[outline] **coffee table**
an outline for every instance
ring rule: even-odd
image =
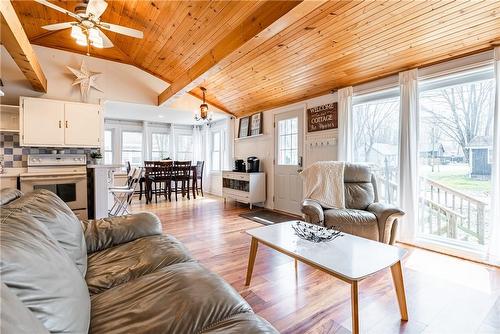
[[[408,317],[402,271],[401,260],[406,252],[404,249],[344,233],[343,236],[327,242],[316,243],[302,239],[296,235],[291,225],[297,221],[291,221],[267,226],[249,230],[245,232],[252,237],[245,285],[250,285],[254,265],[259,242],[263,244],[302,262],[327,273],[350,284],[351,288],[352,330],[355,334],[359,333],[358,294],[358,283],[364,279],[386,268],[390,268],[396,292],[402,320],[407,321]]]

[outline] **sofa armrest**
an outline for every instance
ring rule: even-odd
[[[395,239],[395,235],[396,231],[393,229],[393,225],[397,223],[397,220],[404,216],[404,212],[395,206],[381,203],[376,201],[368,206],[367,211],[372,212],[376,216],[378,224],[380,242],[387,243],[394,243]]]
[[[304,215],[305,216],[305,220],[310,223],[324,225],[324,215],[322,206],[316,201],[311,199],[306,199],[302,202],[302,206],[301,211]]]
[[[88,220],[82,221],[83,230],[87,247],[87,253],[92,253],[98,251],[117,245],[129,242],[139,238],[154,235],[158,235],[162,234],[162,230],[161,223],[158,217],[151,213],[143,212],[134,214],[115,217],[105,218],[94,220]]]

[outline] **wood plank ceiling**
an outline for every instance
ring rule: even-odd
[[[329,1],[319,6],[303,17],[298,18],[278,34],[261,42],[256,48],[239,50],[232,54],[200,85],[207,88],[207,100],[237,115],[241,115],[283,105],[327,93],[333,89],[356,84],[392,74],[402,70],[433,63],[492,48],[492,42],[500,40],[500,1],[431,0],[427,1],[368,0],[364,1]],[[109,6],[102,17],[103,21],[129,26],[144,31],[145,39],[139,40],[111,33],[107,34],[117,47],[109,49],[91,49],[91,55],[135,65],[171,83],[197,62],[209,48],[221,40],[263,3],[259,1],[136,1],[109,1]],[[14,7],[32,44],[85,53],[85,49],[76,45],[68,30],[51,33],[39,28],[46,24],[69,21],[65,15],[30,1],[14,1]],[[54,1],[53,3],[72,11],[78,1]],[[199,87],[191,92],[200,96]]]

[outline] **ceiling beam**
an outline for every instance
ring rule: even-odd
[[[212,74],[219,70],[218,64],[232,54],[249,43],[254,39],[260,40],[258,34],[269,35],[269,38],[283,30],[296,21],[297,16],[293,9],[299,7],[302,11],[306,8],[310,11],[312,7],[317,7],[323,1],[266,1],[252,13],[238,26],[229,32],[226,36],[203,55],[192,67],[175,79],[169,87],[158,96],[158,105],[162,105],[168,101],[170,103],[175,99],[190,91]]]
[[[14,9],[10,1],[0,1],[1,31],[1,42],[5,47],[30,83],[34,90],[46,93],[47,91],[47,80],[38,61],[37,57],[31,45],[19,19],[16,14]]]

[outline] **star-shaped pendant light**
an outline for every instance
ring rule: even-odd
[[[72,68],[73,67],[67,66],[67,67],[76,77],[72,85],[74,86],[79,84],[80,86],[81,98],[83,102],[87,102],[90,93],[90,89],[93,88],[101,92],[104,92],[98,85],[96,80],[98,75],[102,74],[98,72],[93,72],[88,69],[86,65],[84,59],[81,65],[80,70]]]

